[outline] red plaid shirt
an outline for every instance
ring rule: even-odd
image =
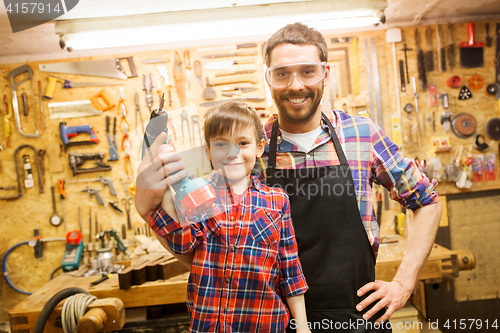
[[[298,251],[290,215],[289,197],[280,189],[267,187],[259,182],[258,178],[252,175],[250,186],[237,204],[230,198],[223,178],[214,172],[210,176],[208,181],[215,189],[218,199],[211,209],[211,217],[204,213],[195,219],[195,223],[183,228],[160,208],[150,219],[150,227],[159,235],[165,238],[175,253],[183,254],[195,251],[188,287],[187,305],[191,316],[191,332],[284,332],[289,320],[288,310],[280,298],[303,294],[308,290],[298,256]]]

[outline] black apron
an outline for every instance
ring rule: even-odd
[[[309,289],[305,294],[307,317],[313,332],[392,332],[387,326],[375,328],[374,321],[385,313],[384,308],[370,319],[369,323],[363,322],[362,316],[371,306],[361,312],[356,310],[355,306],[370,294],[358,298],[357,290],[367,283],[375,280],[375,258],[360,216],[352,177],[349,166],[335,131],[329,119],[323,113],[323,118],[327,124],[341,164],[323,167],[296,169],[276,169],[277,134],[279,126],[277,118],[274,122],[271,135],[266,184],[283,188],[290,197],[291,216],[298,244],[299,256]],[[294,332],[289,325],[288,332]]]

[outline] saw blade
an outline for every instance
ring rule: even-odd
[[[60,73],[81,75],[103,77],[126,80],[128,76],[117,68],[115,59],[107,59],[105,60],[85,61],[60,63],[44,64],[39,64],[39,70],[45,72],[51,72]]]
[[[58,119],[77,118],[82,117],[97,116],[102,115],[103,111],[95,109],[92,104],[90,100],[81,100],[77,101],[61,102],[52,103],[48,103],[49,113],[49,119]]]
[[[489,120],[486,126],[486,130],[487,134],[491,139],[496,140],[500,140],[500,118],[493,118]]]

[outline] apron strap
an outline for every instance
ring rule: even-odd
[[[276,160],[277,140],[277,136],[279,127],[278,116],[273,123],[272,131],[271,135],[271,139],[269,147],[268,163],[268,167],[275,168],[276,168]]]
[[[273,123],[271,138],[269,146],[268,167],[276,168],[276,164],[277,136],[279,128],[278,116]],[[322,112],[322,116],[329,128],[330,136],[332,140],[339,159],[340,163],[345,166],[349,166],[341,145],[332,124],[326,115]]]

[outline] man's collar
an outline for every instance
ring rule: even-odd
[[[278,116],[278,114],[272,114],[265,123],[264,126],[264,138],[267,144],[269,145],[270,143],[270,139],[272,131],[272,127],[275,120]],[[339,120],[338,116],[334,111],[330,110],[325,107],[320,105],[321,110],[325,116],[329,119],[332,124],[335,129]],[[322,128],[327,130],[329,133],[329,129],[322,116],[321,124]],[[281,133],[278,129],[278,136]]]

